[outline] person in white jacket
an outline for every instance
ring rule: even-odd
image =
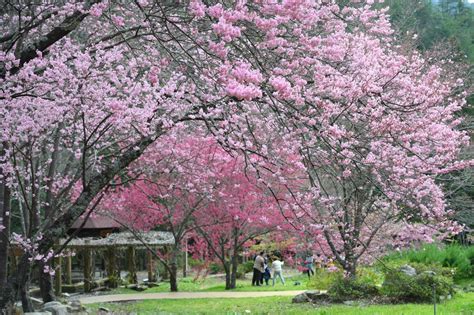
[[[279,277],[283,285],[286,283],[282,274],[282,267],[284,264],[284,262],[279,260],[278,258],[275,258],[272,263],[273,275],[273,286],[275,285],[275,281],[277,276]]]

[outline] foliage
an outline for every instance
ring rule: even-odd
[[[325,290],[329,289],[334,282],[341,277],[341,272],[331,272],[326,269],[316,269],[315,274],[309,281],[308,286],[308,287],[316,289],[321,289]]]
[[[365,299],[373,297],[379,295],[379,287],[372,283],[369,278],[355,278],[345,277],[339,274],[328,290],[328,294],[331,299],[336,302],[341,302],[349,300]]]
[[[418,47],[423,50],[427,50],[433,48],[437,43],[450,41],[455,44],[459,50],[466,54],[470,61],[474,63],[474,9],[467,7],[460,8],[455,12],[446,10],[443,6],[433,5],[431,0],[389,0],[384,3],[390,7],[390,14],[392,22],[401,34],[416,34]]]
[[[249,273],[253,271],[253,261],[249,260],[241,264],[239,264],[237,272],[237,278],[244,279],[246,273]]]
[[[308,284],[308,287],[316,289],[321,289],[326,290],[330,288],[333,283],[334,283],[342,277],[343,273],[342,271],[338,271],[332,272],[324,268],[317,268],[315,271],[315,275],[311,278]],[[383,283],[383,274],[374,268],[366,267],[361,267],[357,269],[357,278],[359,283],[364,283],[370,285],[377,286]]]
[[[220,273],[224,271],[222,264],[215,262],[211,262],[209,265],[210,274],[216,274]]]
[[[409,265],[416,269],[416,276],[410,276],[400,271],[400,267],[404,264],[392,264],[384,270],[384,275],[385,279],[381,289],[383,294],[397,302],[429,302],[433,301],[434,290],[436,293],[436,297],[439,301],[440,296],[454,295],[453,285],[453,281],[451,269],[441,267],[434,265],[429,265],[417,263]]]
[[[430,264],[437,264],[443,267],[454,269],[455,272],[454,277],[455,280],[474,278],[474,246],[467,247],[456,244],[447,245],[445,246],[438,244],[427,244],[418,249],[414,248],[400,252],[394,252],[384,257],[384,261],[405,261],[411,263]]]

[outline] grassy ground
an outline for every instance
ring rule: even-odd
[[[275,291],[298,290],[303,290],[307,289],[307,276],[303,275],[294,275],[286,278],[286,285],[282,285],[278,279],[277,283],[273,287],[271,280],[269,281],[270,285],[266,286],[265,283],[263,286],[257,287],[251,285],[251,279],[237,280],[236,289],[233,291]],[[188,277],[179,279],[178,286],[179,291],[184,292],[208,292],[225,291],[225,285],[224,280],[220,277],[209,277],[203,280],[193,281],[193,279]],[[143,293],[148,293],[169,292],[170,288],[169,283],[163,282],[159,286],[145,290]],[[120,288],[106,293],[109,294],[137,293],[136,291],[124,288]],[[295,285],[295,282],[299,282],[299,285]]]
[[[424,315],[433,314],[433,305],[423,304],[386,305],[366,306],[354,306],[336,305],[328,307],[320,307],[316,308],[309,304],[291,304],[291,297],[264,297],[266,298],[212,299],[170,300],[148,300],[139,302],[95,304],[88,305],[88,309],[91,311],[97,310],[99,306],[105,307],[116,314],[128,314],[132,313],[139,314],[236,314],[292,314],[296,315],[303,314],[326,315],[394,315],[398,314],[409,315]],[[457,294],[455,299],[439,304],[437,310],[437,315],[452,315],[456,314],[463,315],[474,314],[474,293]]]

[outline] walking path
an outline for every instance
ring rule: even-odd
[[[186,299],[209,298],[242,298],[257,297],[280,296],[294,296],[304,292],[307,290],[293,290],[289,291],[267,291],[245,292],[177,292],[155,293],[129,294],[101,295],[78,298],[82,304],[101,303],[127,301],[134,301],[156,299]]]

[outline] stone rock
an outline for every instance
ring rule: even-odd
[[[85,306],[84,308],[79,300],[71,300],[73,301],[69,302],[69,306],[68,304],[69,310],[71,312],[80,312],[85,311]]]
[[[128,289],[132,289],[133,290],[138,291],[140,292],[145,290],[149,288],[148,287],[140,285],[134,284],[127,286]]]
[[[23,314],[22,303],[20,302],[16,302],[13,307],[13,314],[15,315],[19,315]]]
[[[357,302],[356,301],[348,300],[349,301],[344,301],[343,304],[345,305],[352,306],[357,305]]]
[[[107,308],[103,307],[99,307],[99,312],[103,312],[108,313],[111,311]]]
[[[43,300],[41,299],[36,298],[32,297],[30,297],[30,301],[32,302],[34,308],[37,309],[41,308],[43,304]]]
[[[417,275],[416,270],[416,269],[409,265],[405,265],[401,267],[400,266],[400,271],[408,276],[413,277]]]
[[[42,311],[48,311],[52,313],[52,315],[68,315],[68,306],[66,305],[60,304],[62,303],[55,301],[51,301],[53,302],[48,302],[44,304],[41,310]]]
[[[318,299],[318,296],[322,293],[318,290],[309,290],[304,292],[309,299],[313,300]]]
[[[48,311],[43,311],[41,312],[27,312],[23,314],[25,315],[52,315],[52,313]]]
[[[307,293],[302,293],[297,295],[292,299],[292,303],[306,303],[311,301],[307,295],[305,294]]]
[[[311,300],[313,302],[320,302],[329,301],[330,298],[328,294],[326,293],[320,293],[320,294],[308,296]]]

